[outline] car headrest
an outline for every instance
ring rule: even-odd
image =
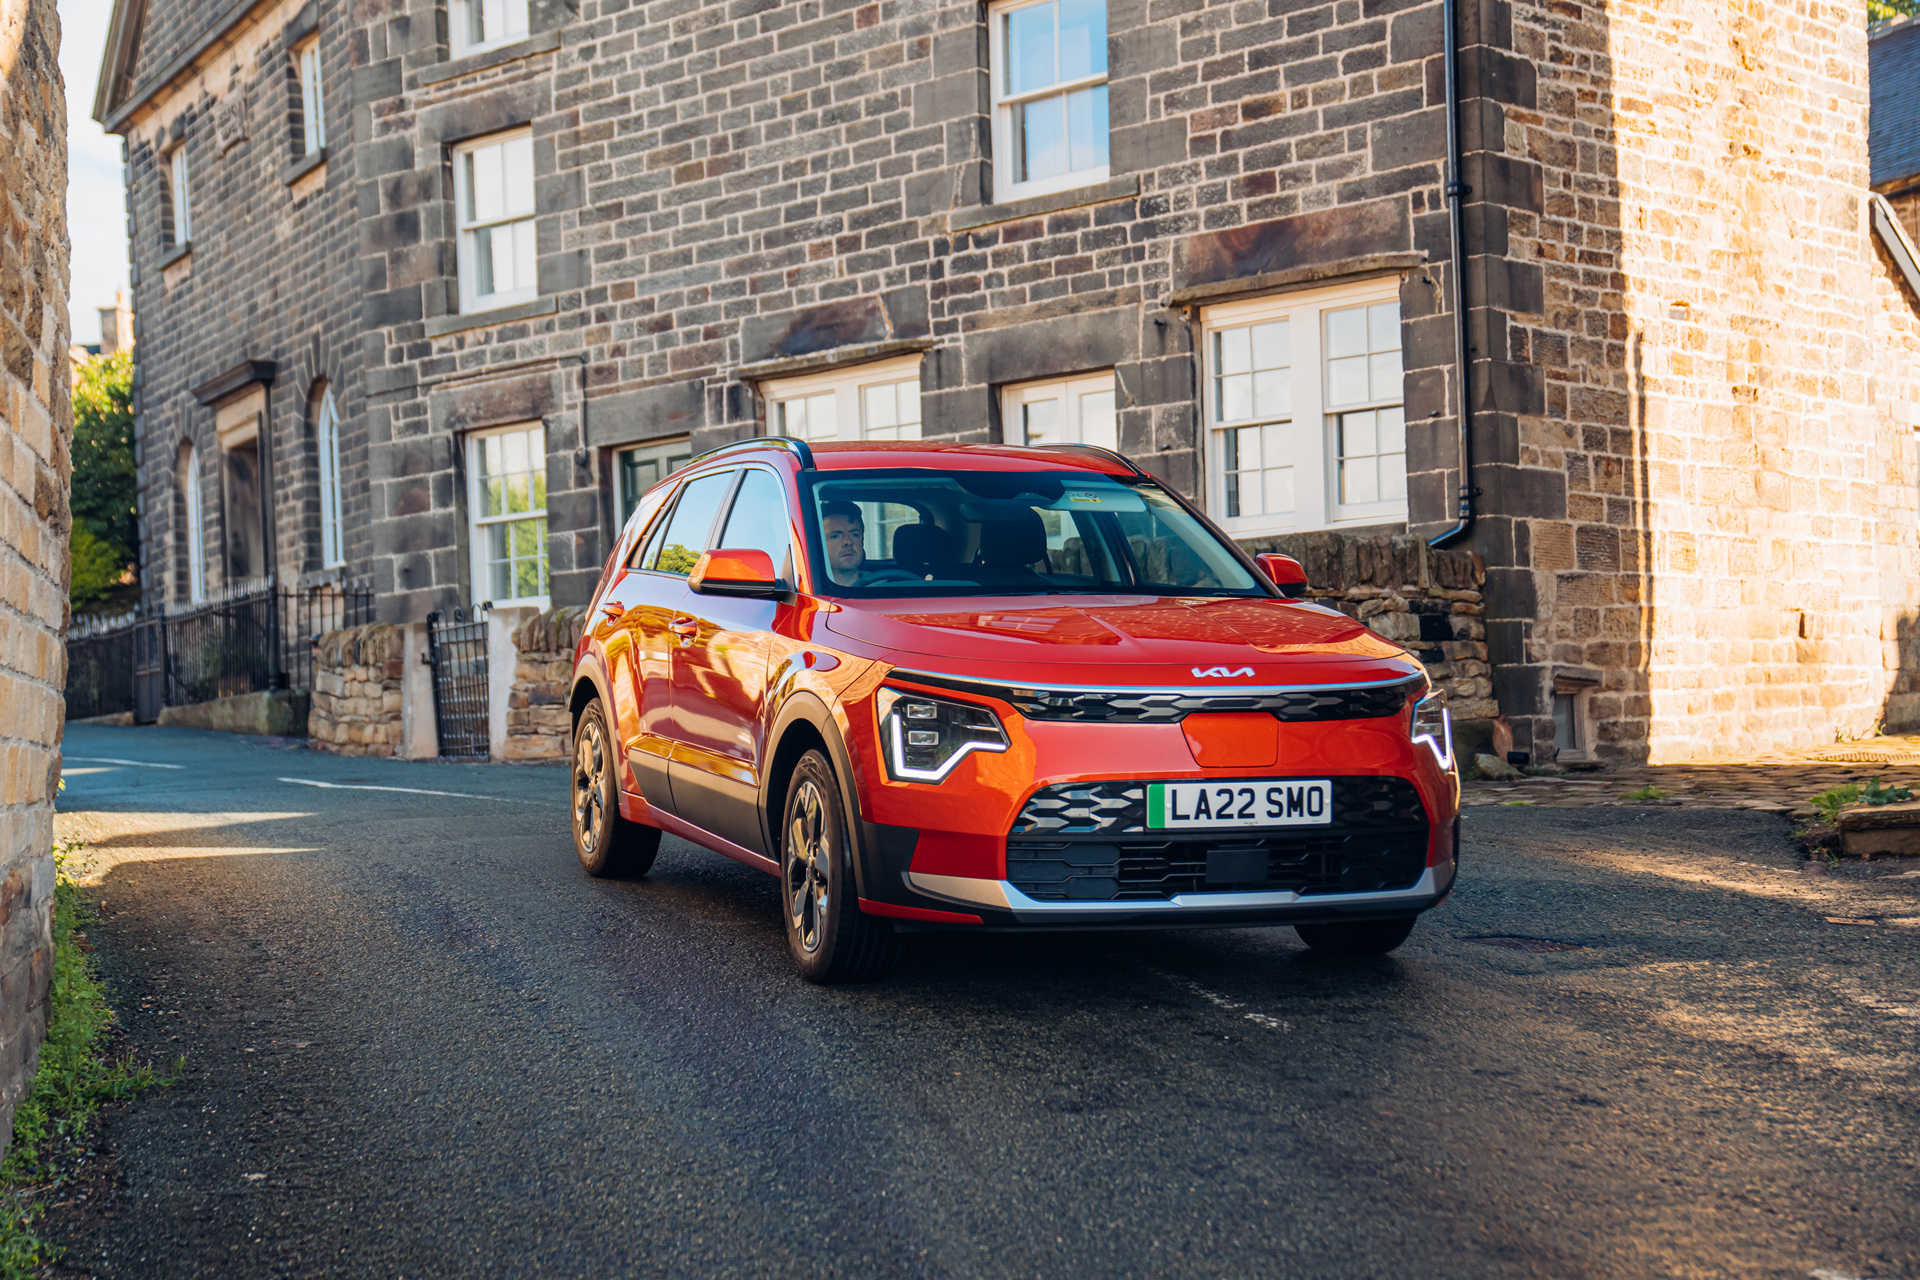
[[[899,527],[895,532],[892,551],[895,563],[904,569],[924,574],[934,564],[953,564],[956,558],[953,540],[947,531],[936,524],[923,522]]]
[[[1029,509],[1011,518],[983,522],[981,526],[981,560],[984,564],[1010,567],[1030,565],[1046,558],[1047,546],[1045,527],[1038,513]]]

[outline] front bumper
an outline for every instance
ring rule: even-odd
[[[1237,927],[1378,919],[1413,915],[1439,904],[1452,884],[1454,863],[1427,868],[1411,888],[1369,893],[1303,895],[1291,892],[1199,893],[1149,901],[1043,902],[1029,897],[1009,881],[935,875],[908,871],[905,880],[917,894],[977,913],[986,927],[1097,928]]]

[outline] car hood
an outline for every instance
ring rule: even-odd
[[[841,636],[897,652],[904,667],[1000,680],[1149,685],[1219,681],[1222,686],[1329,681],[1342,683],[1402,677],[1422,669],[1403,649],[1346,616],[1320,606],[1273,599],[1117,596],[1010,599],[996,597],[851,603],[826,618],[827,627]]]

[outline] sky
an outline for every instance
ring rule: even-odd
[[[63,30],[60,59],[66,90],[69,143],[68,223],[72,247],[70,310],[73,342],[87,346],[100,340],[97,308],[112,305],[115,290],[129,287],[129,260],[119,138],[105,134],[92,117],[94,95],[112,9],[111,0],[57,0]]]

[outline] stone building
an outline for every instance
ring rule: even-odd
[[[69,328],[66,300],[69,256],[65,210],[67,159],[64,91],[58,60],[60,28],[53,0],[0,0],[0,195],[6,214],[0,221],[0,1153],[11,1138],[13,1110],[31,1082],[45,1030],[53,959],[53,802],[59,779],[67,615],[71,410],[66,369]]]
[[[755,434],[1109,444],[1188,493],[1247,544],[1312,549],[1328,591],[1388,633],[1421,639],[1468,714],[1500,718],[1502,740],[1542,758],[1700,759],[1920,718],[1915,639],[1916,484],[1910,401],[1915,299],[1869,210],[1865,0],[1601,0],[923,0],[431,0],[117,1],[96,114],[125,140],[136,281],[146,592],[177,601],[253,574],[370,576],[391,623],[461,600],[538,608],[583,603],[636,492],[693,452]],[[1431,585],[1429,538],[1479,557],[1468,590]]]

